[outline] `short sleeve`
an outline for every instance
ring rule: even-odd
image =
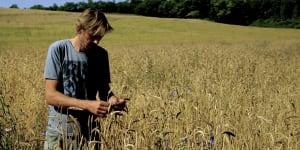
[[[58,43],[52,43],[54,44],[50,45],[48,51],[45,65],[44,72],[44,78],[47,79],[57,79],[57,80],[61,78],[61,77],[62,68],[61,70],[62,63],[64,61],[60,60],[64,57],[60,56],[63,54],[61,53],[59,48]]]

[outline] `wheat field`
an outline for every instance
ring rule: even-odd
[[[115,94],[121,97],[126,97],[131,99],[128,104],[128,113],[122,112],[123,116],[117,116],[113,113],[106,118],[101,118],[102,149],[163,149],[185,150],[212,149],[236,150],[271,149],[294,150],[300,148],[300,77],[300,30],[250,27],[220,24],[202,20],[159,18],[114,14],[107,14],[109,20],[114,28],[113,32],[108,34],[100,43],[109,53],[112,83],[111,87]],[[70,38],[75,35],[75,20],[79,13],[58,12],[31,10],[8,9],[0,8],[0,95],[1,105],[0,109],[1,149],[42,149],[47,118],[47,107],[45,103],[43,71],[48,46],[53,42],[60,39]]]

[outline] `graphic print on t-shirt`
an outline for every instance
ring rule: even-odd
[[[82,92],[86,90],[86,80],[87,68],[87,64],[82,62],[76,61],[67,61],[63,66],[63,80],[64,94],[71,97],[84,98],[86,98],[86,92]]]

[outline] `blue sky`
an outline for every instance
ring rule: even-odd
[[[88,2],[88,0],[0,0],[0,7],[8,8],[13,4],[17,4],[19,8],[30,8],[31,6],[39,4],[44,6],[47,7],[51,6],[55,3],[60,6],[66,3],[67,2],[72,2],[76,3],[81,2]],[[124,0],[115,0],[115,2],[126,1]],[[102,0],[105,1],[114,1],[112,0]],[[97,1],[99,0],[95,0],[93,1]]]

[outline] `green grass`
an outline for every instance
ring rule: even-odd
[[[103,149],[202,149],[206,148],[217,149],[295,149],[299,148],[300,128],[299,108],[300,88],[300,50],[300,30],[250,27],[220,24],[202,20],[184,19],[165,19],[130,15],[106,14],[115,30],[107,35],[100,44],[108,50],[111,64],[112,89],[118,96],[132,98],[128,104],[129,113],[116,119],[113,114],[105,118],[101,119],[103,140]],[[47,108],[44,101],[44,87],[43,70],[47,49],[50,44],[58,39],[71,38],[75,35],[75,20],[79,13],[56,12],[32,10],[0,9],[0,93],[1,97],[0,124],[3,148],[20,149],[33,149],[42,145],[44,139],[43,134],[45,130]],[[210,135],[214,136],[215,144],[210,144]],[[6,131],[7,127],[15,130]]]

